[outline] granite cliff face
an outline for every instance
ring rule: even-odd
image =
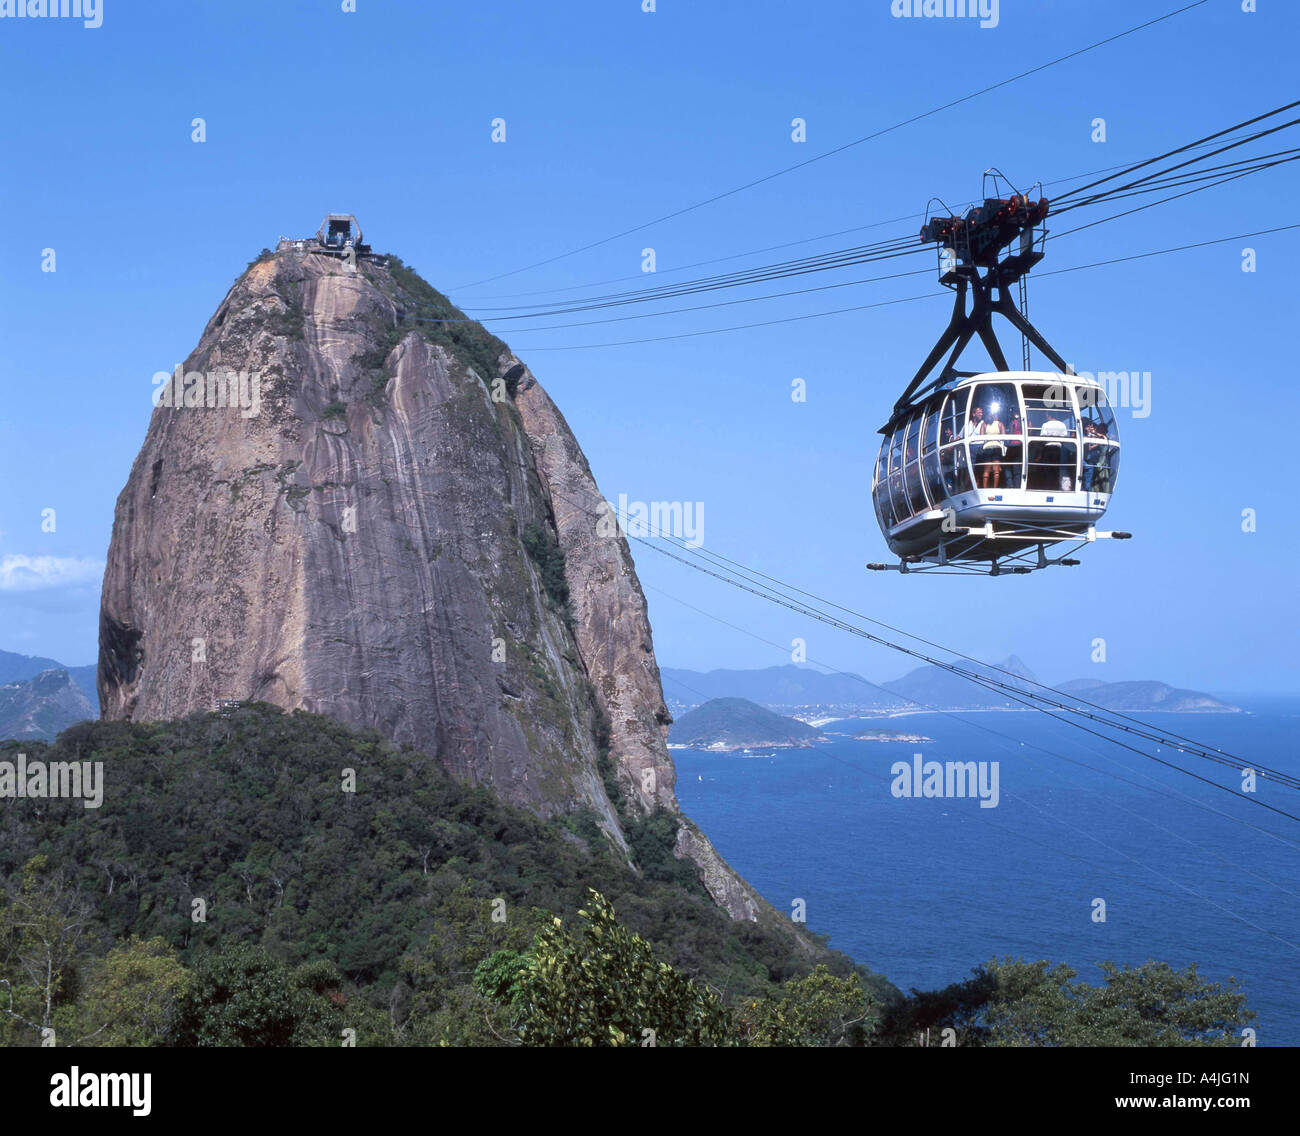
[[[104,718],[169,719],[231,700],[255,700],[322,713],[435,755],[449,769],[547,817],[589,807],[614,841],[625,844],[622,817],[664,809],[677,815],[673,769],[665,744],[668,723],[643,595],[625,540],[611,524],[583,454],[559,411],[521,361],[397,260],[349,262],[288,247],[255,261],[226,296],[178,375],[160,381],[146,438],[118,501],[102,594],[98,688]],[[676,852],[695,861],[712,896],[736,918],[756,918],[758,902],[693,825],[681,818]]]

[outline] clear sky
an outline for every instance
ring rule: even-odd
[[[464,307],[522,302],[499,296],[632,277],[622,288],[703,274],[683,265],[919,213],[933,194],[955,204],[977,196],[988,165],[1026,184],[1138,160],[1294,99],[1300,5],[1267,0],[1243,14],[1239,0],[1213,0],[1176,18],[700,210],[535,270],[474,288],[465,285],[584,245],[831,149],[1178,7],[1182,0],[1001,0],[996,28],[968,19],[894,18],[889,0],[660,0],[651,14],[636,0],[423,2],[311,0],[103,0],[102,27],[61,19],[0,19],[0,195],[7,247],[0,273],[0,628],[0,647],[78,664],[95,658],[99,581],[116,499],[147,428],[153,374],[183,360],[232,281],[277,236],[311,234],[326,211],[355,212],[376,249],[395,252]],[[1297,231],[1029,282],[1033,319],[1077,369],[1151,372],[1149,414],[1121,413],[1124,461],[1108,523],[1136,538],[1088,550],[1081,567],[1006,579],[902,577],[863,570],[887,555],[868,497],[879,424],[947,319],[944,299],[656,343],[575,350],[585,345],[779,319],[936,291],[925,276],[663,317],[549,331],[493,326],[528,362],[569,419],[608,498],[702,502],[707,547],[980,657],[1017,653],[1046,680],[1152,678],[1219,691],[1299,690],[1295,566]],[[887,679],[907,662],[638,550],[661,664],[699,668],[778,665],[789,657],[681,606],[682,600],[780,644],[804,637],[809,659]],[[1297,168],[1290,165],[1059,241],[1044,270],[1264,229],[1295,220]],[[911,231],[909,220],[720,266],[741,267]],[[658,278],[640,273],[644,248],[655,249]],[[861,270],[807,280],[817,285],[879,273]],[[1256,248],[1257,272],[1241,271],[1243,246]],[[1107,640],[1106,664],[1090,661],[1096,637]],[[793,379],[806,380],[807,402],[790,400]],[[194,117],[206,120],[206,142],[191,141]],[[1245,508],[1256,510],[1257,532],[1241,531]],[[791,140],[794,118],[806,120],[806,142]],[[495,118],[506,120],[506,142],[491,141]]]

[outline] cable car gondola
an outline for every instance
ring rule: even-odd
[[[1109,504],[1119,468],[1120,445],[1116,421],[1101,383],[1075,374],[1024,316],[1024,274],[1042,258],[1049,202],[1014,193],[1008,198],[986,196],[966,214],[928,217],[920,238],[939,245],[940,281],[957,293],[950,323],[900,398],[880,433],[884,436],[873,477],[873,499],[879,524],[897,564],[869,564],[871,569],[972,571],[996,575],[1078,563],[1070,554],[1099,538],[1127,539],[1131,534],[1096,530]],[[1011,371],[992,328],[993,313],[1004,316],[1024,336],[1023,370]],[[958,371],[955,362],[977,334],[997,369],[984,372]],[[1055,372],[1029,370],[1030,342],[1058,368]],[[946,352],[951,352],[938,376],[926,382]],[[1021,308],[1012,301],[1010,287],[1020,284]],[[1018,240],[1018,252],[1002,255]]]

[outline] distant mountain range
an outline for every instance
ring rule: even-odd
[[[52,741],[59,732],[76,722],[99,717],[95,664],[69,668],[52,659],[28,656],[0,650],[0,739],[35,739]]]
[[[661,667],[665,697],[670,708],[696,706],[712,698],[741,697],[774,709],[793,709],[823,705],[850,706],[883,706],[894,702],[857,675],[830,674],[803,667],[788,665],[755,670],[715,670],[708,673]]]
[[[53,741],[59,732],[76,722],[98,718],[98,713],[66,669],[49,669],[29,679],[0,685],[0,739],[37,740]]]
[[[1096,703],[1107,709],[1123,712],[1136,711],[1217,712],[1239,712],[1240,708],[1226,703],[1206,693],[1172,687],[1156,681],[1138,681],[1107,683],[1084,679],[1061,684],[1057,689]]]
[[[892,681],[876,685],[854,674],[820,672],[808,667],[789,665],[752,670],[726,669],[702,672],[673,668],[662,668],[666,703],[679,720],[670,737],[675,746],[737,742],[737,747],[812,744],[790,726],[811,722],[818,725],[833,717],[888,715],[928,708],[943,710],[984,710],[1024,708],[1006,693],[984,688],[934,665],[921,666]],[[99,717],[95,664],[67,668],[56,660],[0,650],[0,738],[38,738],[50,740],[75,721]],[[1108,682],[1081,678],[1055,688],[1106,709],[1121,712],[1230,713],[1241,709],[1204,692],[1175,688],[1159,681]],[[1012,655],[994,667],[970,662],[967,668],[1029,690],[1036,678],[1023,661]],[[681,731],[687,712],[713,700],[745,701],[753,710],[715,709],[704,723],[694,720],[699,739],[689,740]],[[769,720],[756,715],[752,711],[772,712]]]
[[[662,667],[666,703],[675,714],[715,698],[745,698],[771,710],[811,721],[833,716],[875,715],[924,710],[983,710],[1024,708],[1007,692],[988,689],[935,665],[923,665],[892,681],[876,685],[854,674],[825,673],[806,667],[787,665],[754,670],[718,670],[704,672]],[[1241,709],[1203,692],[1176,688],[1157,681],[1107,682],[1083,678],[1060,686],[1055,689],[1118,712],[1237,712]],[[1033,672],[1019,658],[1012,656],[995,665],[964,663],[965,667],[1021,689],[1037,689]]]
[[[31,656],[0,650],[0,684],[7,684],[32,678],[47,670],[65,670],[91,703],[97,705],[98,697],[96,686],[96,664],[71,667],[52,659]]]

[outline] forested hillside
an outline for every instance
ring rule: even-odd
[[[317,716],[255,703],[223,715],[201,713],[170,723],[86,722],[63,733],[54,745],[6,743],[0,760],[104,762],[103,807],[88,810],[80,800],[0,799],[0,875],[10,883],[10,915],[17,896],[76,929],[64,936],[62,978],[52,996],[71,1030],[98,1028],[70,1011],[108,952],[131,937],[162,942],[116,964],[162,968],[159,951],[188,971],[240,945],[268,952],[256,967],[240,954],[236,969],[277,974],[292,986],[291,970],[307,966],[309,985],[322,986],[327,1006],[351,1006],[373,1041],[422,1043],[496,1041],[484,1018],[493,1008],[473,987],[473,968],[503,946],[523,949],[554,916],[572,917],[594,887],[613,905],[621,923],[653,944],[655,956],[731,1001],[774,994],[779,984],[824,964],[840,978],[855,974],[853,962],[769,914],[757,923],[733,921],[709,899],[691,863],[672,856],[676,820],[664,815],[626,822],[636,870],[620,858],[588,812],[550,823],[447,774],[436,761]],[[11,919],[9,951],[0,972],[29,1004],[24,1017],[39,1023],[43,991],[27,981]],[[9,1041],[33,1044],[39,1037],[11,1017]],[[880,1001],[893,989],[877,978],[867,984]]]

